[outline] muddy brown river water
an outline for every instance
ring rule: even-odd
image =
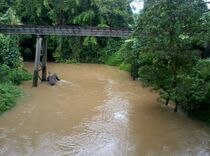
[[[115,68],[103,65],[85,64],[78,65],[56,64],[49,63],[48,67],[51,72],[56,72],[62,80],[55,86],[50,86],[46,83],[39,83],[38,88],[32,88],[32,81],[26,82],[20,87],[26,92],[18,102],[16,107],[0,116],[0,156],[210,156],[210,127],[200,122],[190,119],[181,113],[177,114],[167,108],[161,106],[157,99],[157,94],[153,93],[148,89],[142,87],[141,83],[137,81],[132,81],[128,73],[119,70]],[[32,70],[33,64],[27,62],[26,67]]]

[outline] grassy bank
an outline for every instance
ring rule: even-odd
[[[11,108],[15,106],[18,98],[22,93],[22,91],[16,86],[18,85],[25,81],[30,80],[32,77],[30,73],[28,73],[25,69],[21,68],[16,68],[12,69],[6,65],[4,64],[2,65],[0,65],[0,115],[6,111],[11,109]]]
[[[21,90],[18,87],[11,83],[7,83],[3,84],[0,84],[0,115],[6,111],[10,109],[15,106],[16,103],[18,98],[21,94]]]
[[[122,55],[121,57],[119,53],[115,53],[113,54],[106,59],[105,63],[106,65],[115,66],[119,68],[121,70],[123,70],[129,72],[131,71],[131,64],[125,63],[123,62]]]

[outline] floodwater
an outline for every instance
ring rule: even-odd
[[[210,156],[210,127],[200,122],[190,119],[184,115],[179,113],[175,113],[170,109],[161,106],[157,99],[157,94],[153,93],[148,89],[142,87],[141,83],[137,81],[132,81],[128,73],[119,70],[115,68],[103,65],[85,64],[78,65],[58,64],[49,63],[48,67],[51,72],[56,72],[62,80],[55,86],[49,86],[46,82],[42,83],[40,82],[38,88],[32,88],[32,81],[24,83],[21,87],[25,92],[24,96],[19,100],[16,107],[0,116],[0,155],[3,156]],[[34,64],[26,63],[27,67],[32,70]]]

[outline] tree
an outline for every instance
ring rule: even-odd
[[[150,7],[155,4],[158,0],[144,0],[144,7],[145,9]]]
[[[15,105],[17,99],[21,94],[21,93],[20,89],[15,86],[15,84],[19,84],[25,80],[27,80],[31,79],[31,75],[25,71],[22,67],[22,59],[21,59],[18,47],[18,38],[13,36],[0,34],[0,115]],[[10,9],[8,3],[5,2],[7,1],[1,1],[0,4],[0,24],[18,24],[21,22],[20,21],[17,17],[15,12],[11,7]]]
[[[210,59],[200,59],[197,64],[193,67],[191,72],[190,73],[186,73],[180,74],[181,81],[179,86],[176,89],[176,95],[178,98],[180,102],[182,110],[183,110],[189,114],[189,115],[193,115],[198,112],[202,111],[202,112],[210,110],[210,100],[209,102],[210,96],[210,72],[209,74],[210,66]]]
[[[170,100],[175,101],[175,107],[174,111],[176,112],[178,108],[178,105],[180,102],[176,95],[176,90],[181,80],[179,76],[181,73],[185,73],[189,72],[193,65],[197,62],[198,58],[198,52],[192,50],[191,46],[193,42],[197,42],[198,40],[205,41],[201,38],[204,38],[201,29],[202,21],[201,19],[203,14],[207,9],[206,5],[202,3],[202,0],[161,0],[146,8],[143,13],[139,15],[139,19],[135,31],[135,36],[139,41],[139,48],[140,54],[139,58],[141,63],[139,70],[139,75],[141,80],[145,82],[145,84],[151,86],[157,90],[161,93],[161,97],[166,100],[166,106]]]
[[[123,61],[126,63],[130,64],[131,67],[130,72],[131,75],[134,81],[137,77],[138,79],[138,72],[140,64],[139,59],[139,52],[138,45],[139,47],[138,40],[135,38],[131,39],[125,40],[124,45],[123,43],[119,51],[121,54],[123,58]]]
[[[8,35],[6,36],[2,34],[0,34],[0,64],[5,64],[12,68],[16,68],[20,66],[21,64],[22,59],[21,59],[18,46],[18,37]],[[0,18],[0,23],[7,24],[20,24],[20,20],[17,18],[16,13],[12,8],[9,8]]]
[[[121,27],[128,28],[132,22],[132,12],[129,4],[132,0],[105,0],[107,1],[99,0],[36,0],[32,1],[26,0],[15,0],[13,6],[16,10],[23,24],[44,25],[62,25],[85,26],[108,27]],[[53,37],[49,39],[54,47],[51,49],[56,49],[55,54],[54,52],[55,59],[60,58],[56,61],[68,61],[72,59],[83,62],[100,62],[102,56],[99,49],[103,49],[108,43],[108,39],[103,38],[89,37]]]

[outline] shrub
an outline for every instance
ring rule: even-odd
[[[205,59],[207,60],[199,60],[199,61],[192,70],[191,73],[187,74],[186,73],[179,76],[179,84],[174,92],[174,96],[176,96],[181,108],[189,115],[197,118],[202,120],[210,122],[210,100],[209,102],[210,96],[210,72],[209,74],[210,68],[210,59]]]
[[[108,61],[111,61],[109,60],[114,58],[112,57],[117,57],[115,56],[120,54],[116,53],[119,51],[122,44],[123,43],[122,40],[119,40],[109,39],[106,46],[102,49],[100,53],[101,53],[101,59],[100,57],[101,62],[107,64]]]
[[[129,72],[131,71],[131,64],[125,63],[121,63],[119,67],[120,70],[123,70]]]
[[[11,70],[12,69],[8,68],[10,67],[4,64],[2,65],[0,65],[0,83],[3,82],[9,82],[9,78],[8,80],[9,74]]]
[[[13,86],[15,85],[8,83],[4,83],[6,84],[0,84],[0,114],[1,114],[6,111],[10,109],[14,106],[15,106],[17,99],[21,94],[20,88],[19,90],[16,86]]]
[[[8,66],[4,64],[2,65],[0,65],[0,83],[10,82],[14,84],[18,85],[22,83],[24,81],[30,80],[32,77],[32,76],[29,72],[22,68],[16,68],[12,69]]]
[[[20,68],[21,69],[12,69],[9,75],[9,78],[11,82],[17,85],[21,84],[23,82],[31,79],[32,77],[32,75],[24,69]]]
[[[110,56],[109,56],[105,62],[105,64],[113,66],[119,66],[121,64],[123,60],[119,53],[114,53]]]
[[[71,64],[77,64],[79,62],[75,59],[68,59],[64,61],[66,62],[64,63]]]
[[[175,96],[179,103],[181,108],[186,112],[189,114],[193,113],[194,112],[198,112],[198,111],[207,109],[209,103],[208,101],[210,90],[210,83],[208,82],[206,82],[202,79],[193,75],[183,75],[180,79],[181,81],[180,85],[178,85],[174,93]]]

